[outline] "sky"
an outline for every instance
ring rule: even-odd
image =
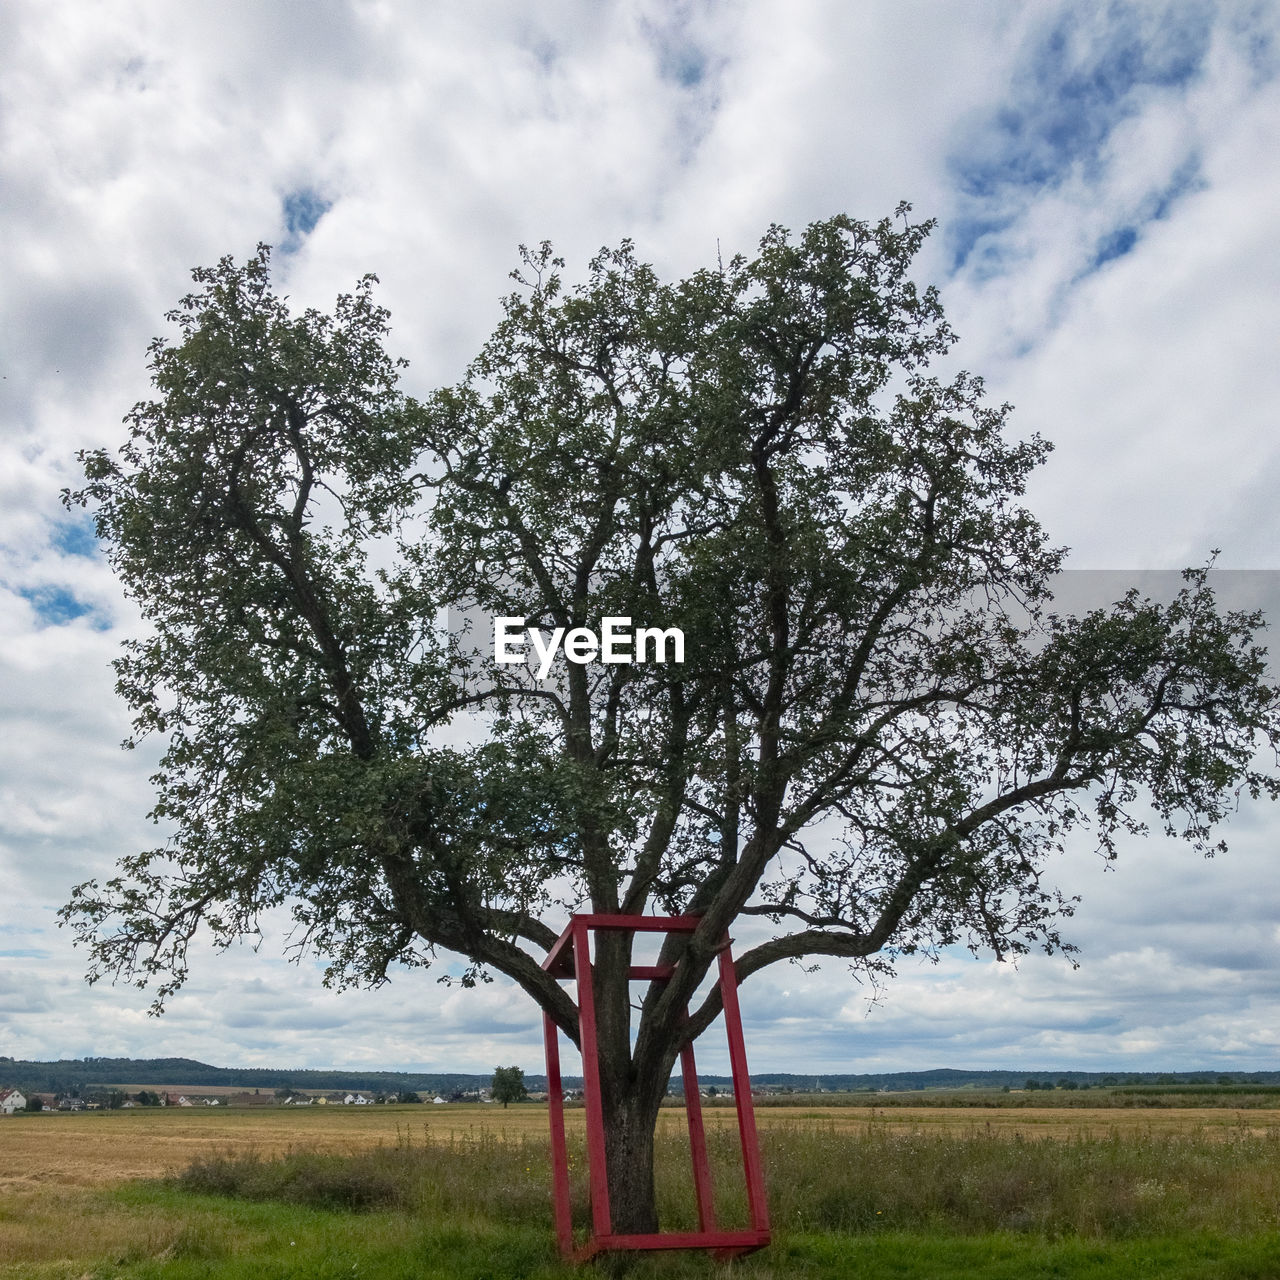
[[[403,971],[379,991],[327,992],[314,959],[291,965],[274,925],[258,946],[198,955],[189,984],[155,1020],[144,991],[82,982],[86,962],[55,919],[72,886],[155,841],[147,815],[157,746],[120,751],[129,723],[109,663],[138,625],[80,513],[64,512],[58,493],[78,481],[76,450],[121,444],[123,414],[148,391],[144,351],[198,266],[274,244],[274,279],[296,304],[323,306],[374,270],[413,394],[456,381],[496,320],[518,244],[549,240],[579,273],[594,250],[626,237],[668,277],[752,248],[772,222],[795,228],[838,212],[878,220],[903,199],[937,222],[915,275],[940,287],[963,366],[984,375],[992,400],[1013,402],[1012,431],[1045,435],[1057,447],[1031,484],[1027,501],[1076,570],[1172,571],[1217,557],[1249,599],[1280,599],[1269,571],[1279,570],[1280,379],[1280,10],[1264,0],[956,4],[940,0],[483,0],[471,5],[385,0],[77,4],[69,0],[8,0],[0,9],[0,1056],[191,1056],[214,1064],[487,1071],[502,1062],[541,1071],[540,1017],[529,999],[501,981],[468,991]],[[909,962],[876,993],[834,963],[815,973],[775,966],[742,987],[751,1068],[821,1073],[960,1067],[1127,1070],[1280,1068],[1280,810],[1244,804],[1225,832],[1231,851],[1207,863],[1174,840],[1125,840],[1113,869],[1081,838],[1051,869],[1058,887],[1083,899],[1068,932],[1080,961],[1028,956],[1016,967],[948,951],[934,965]],[[713,1028],[699,1062],[720,1071],[725,1059]]]

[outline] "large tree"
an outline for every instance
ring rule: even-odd
[[[494,1100],[502,1103],[505,1110],[511,1102],[524,1101],[528,1096],[523,1069],[518,1066],[496,1068],[492,1079],[491,1094]]]
[[[684,1015],[734,919],[759,917],[735,963],[740,980],[775,962],[827,956],[883,972],[900,956],[962,943],[1000,955],[1069,949],[1058,928],[1073,906],[1044,881],[1047,857],[1085,823],[1110,857],[1149,812],[1205,853],[1240,791],[1276,796],[1278,782],[1254,758],[1280,731],[1254,615],[1218,612],[1203,569],[1165,606],[1132,595],[1080,618],[1052,614],[1050,584],[1063,558],[1018,500],[1048,445],[1006,435],[1007,407],[986,404],[979,378],[927,374],[952,341],[935,291],[913,286],[907,270],[928,230],[903,209],[876,226],[837,216],[795,236],[771,227],[758,252],[666,284],[624,244],[596,256],[582,284],[568,289],[549,247],[524,252],[502,320],[460,383],[419,402],[401,393],[369,276],[329,314],[295,313],[270,289],[268,253],[202,270],[149,354],[156,397],[133,408],[123,450],[84,454],[87,486],[66,498],[91,507],[111,561],[148,623],[116,665],[139,734],[164,735],[155,817],[169,832],[165,846],[123,859],[116,879],[78,886],[66,910],[103,973],[157,983],[160,1002],[184,980],[188,945],[202,927],[221,945],[254,932],[262,912],[286,905],[337,983],[382,982],[393,965],[427,965],[439,949],[467,958],[467,983],[496,970],[516,981],[576,1041],[576,1006],[539,965],[569,910],[695,913],[701,926],[664,944],[676,974],[631,1006],[626,938],[601,935],[593,968],[613,1211],[618,1230],[653,1229],[652,1139],[657,1109],[680,1046],[719,1012],[715,994]],[[522,618],[546,632],[620,618],[685,632],[684,663],[557,663],[549,675],[494,662],[487,630],[442,629],[443,609],[456,619]]]

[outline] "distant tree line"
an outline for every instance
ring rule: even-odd
[[[131,1084],[142,1086],[179,1086],[190,1089],[213,1086],[276,1091],[283,1089],[314,1091],[352,1090],[383,1094],[410,1092],[446,1098],[489,1087],[491,1076],[481,1073],[427,1073],[265,1068],[218,1067],[187,1058],[163,1058],[141,1059],[96,1057],[53,1061],[25,1060],[0,1056],[0,1084],[54,1094],[76,1096],[95,1087]],[[546,1088],[542,1077],[530,1077],[531,1088]]]
[[[360,1091],[387,1096],[458,1099],[466,1093],[490,1088],[491,1074],[382,1072],[327,1070],[217,1067],[187,1058],[138,1059],[95,1057],[78,1060],[40,1061],[0,1056],[0,1085],[63,1096],[86,1097],[95,1089],[122,1084],[180,1086],[189,1090],[212,1085],[282,1093]],[[999,1089],[1130,1087],[1280,1086],[1280,1071],[1100,1072],[937,1069],[911,1072],[817,1074],[759,1073],[752,1075],[753,1086],[781,1093],[860,1092],[886,1090],[893,1092],[962,1088]],[[543,1075],[525,1075],[522,1080],[530,1093],[544,1092],[547,1086]],[[702,1076],[703,1084],[722,1090],[732,1086],[729,1076]],[[564,1077],[564,1088],[575,1092],[583,1087],[580,1078]],[[678,1075],[671,1080],[671,1090],[679,1095],[681,1087]]]

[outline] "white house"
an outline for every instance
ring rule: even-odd
[[[21,1110],[25,1110],[28,1099],[15,1088],[11,1088],[0,1091],[0,1114],[9,1115]]]

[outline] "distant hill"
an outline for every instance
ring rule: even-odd
[[[408,1091],[442,1095],[488,1087],[493,1073],[421,1073],[336,1069],[328,1070],[215,1066],[187,1058],[140,1059],[96,1057],[48,1062],[0,1057],[0,1086],[56,1093],[113,1085],[197,1087],[216,1086],[250,1089],[357,1090],[381,1093]],[[1078,1086],[1140,1085],[1144,1086],[1209,1084],[1227,1079],[1238,1084],[1280,1085],[1280,1071],[1248,1072],[1224,1069],[1184,1072],[1078,1071],[1040,1068],[1012,1070],[941,1069],[906,1072],[846,1074],[755,1073],[751,1079],[756,1087],[801,1092],[909,1091],[1020,1088],[1029,1080],[1053,1084],[1066,1080]],[[545,1076],[530,1073],[525,1080],[531,1092],[546,1090]],[[723,1088],[731,1083],[729,1076],[701,1075],[702,1083]],[[564,1077],[565,1088],[581,1088],[581,1079]],[[678,1073],[671,1084],[679,1091]]]
[[[142,1059],[97,1057],[47,1062],[0,1058],[0,1088],[8,1085],[44,1092],[82,1091],[109,1085],[197,1087],[216,1086],[266,1090],[289,1088],[304,1090],[357,1090],[382,1093],[412,1091],[448,1095],[453,1091],[489,1087],[493,1073],[483,1075],[463,1073],[413,1073],[351,1070],[326,1070],[237,1067],[219,1067],[188,1058],[164,1058]]]
[[[1082,1071],[1043,1068],[1020,1070],[984,1070],[940,1069],[905,1072],[854,1074],[815,1073],[806,1075],[763,1073],[752,1073],[753,1086],[809,1092],[910,1091],[1021,1088],[1029,1080],[1051,1085],[1066,1080],[1079,1087],[1134,1085],[1146,1086],[1210,1084],[1229,1079],[1233,1084],[1280,1085],[1280,1071],[1246,1072],[1222,1068],[1185,1072]],[[706,1077],[708,1083],[728,1082],[728,1077]]]

